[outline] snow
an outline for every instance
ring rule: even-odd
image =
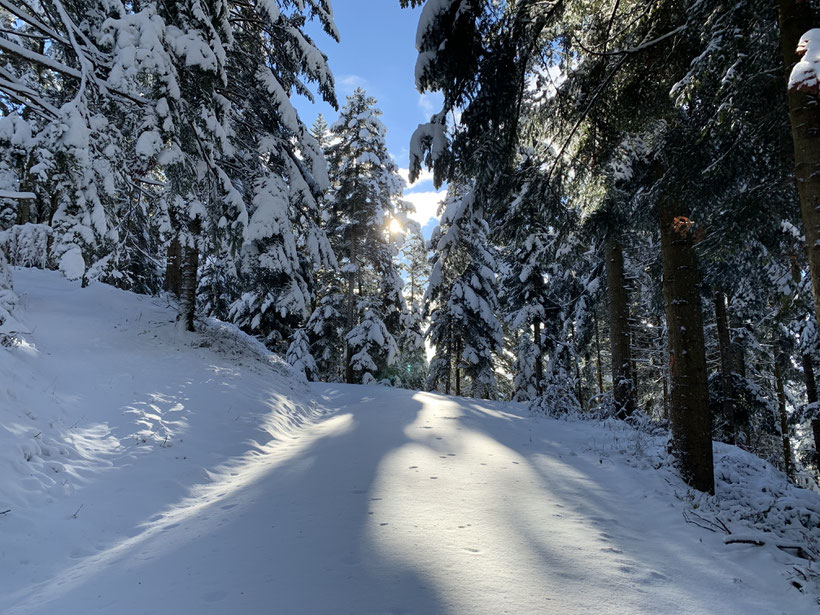
[[[796,50],[801,59],[794,67],[790,75],[788,86],[789,90],[797,90],[817,94],[820,87],[820,78],[817,73],[820,68],[820,28],[815,28],[808,31],[801,37]]]
[[[236,328],[210,320],[192,335],[175,329],[173,308],[160,299],[134,295],[95,282],[85,289],[54,272],[15,269],[21,316],[32,327],[19,346],[0,351],[0,513],[0,612],[5,614],[136,613],[400,613],[688,613],[817,613],[817,603],[791,586],[786,572],[807,562],[775,547],[770,533],[764,546],[724,543],[725,536],[683,521],[682,513],[730,513],[734,492],[755,493],[762,485],[773,490],[726,516],[737,537],[761,536],[742,515],[776,497],[783,511],[817,509],[820,495],[787,486],[782,476],[754,457],[729,446],[718,446],[718,497],[693,496],[667,467],[652,466],[656,442],[619,422],[563,421],[531,415],[524,406],[372,386],[306,384],[290,368]]]
[[[85,264],[81,249],[76,246],[71,246],[61,257],[59,263],[59,268],[68,280],[77,280],[81,278],[85,272]]]

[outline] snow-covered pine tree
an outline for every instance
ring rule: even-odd
[[[345,282],[345,375],[345,382],[355,382],[383,378],[395,358],[395,336],[399,334],[400,318],[404,310],[400,278],[393,262],[395,248],[389,229],[390,221],[402,218],[404,206],[400,198],[404,183],[387,151],[384,139],[386,129],[378,118],[381,113],[376,106],[376,100],[359,88],[349,97],[337,120],[330,128],[332,135],[327,151],[331,181],[331,191],[328,196],[329,210],[326,220],[327,234],[334,239],[334,248]],[[339,308],[322,301],[317,309],[324,311]],[[313,332],[319,322],[314,318]]]
[[[344,377],[344,360],[346,314],[345,305],[346,296],[341,281],[334,279],[332,275],[326,274],[319,279],[327,280],[320,297],[305,327],[311,341],[311,353],[317,363],[317,379],[324,381],[342,381]]]
[[[496,232],[505,245],[501,300],[503,307],[505,323],[515,339],[515,354],[514,393],[516,401],[532,400],[542,392],[544,344],[544,325],[550,312],[554,311],[547,293],[549,274],[550,245],[554,242],[554,237],[550,238],[544,219],[547,213],[546,200],[538,182],[524,181],[511,203],[508,211]],[[520,175],[532,179],[532,161],[526,157],[520,165]]]
[[[309,338],[307,333],[304,329],[300,328],[294,331],[285,358],[286,362],[290,364],[296,371],[302,374],[309,380],[315,380],[317,375],[317,365],[311,353]]]
[[[12,339],[12,334],[19,330],[18,322],[14,314],[18,299],[14,291],[13,286],[11,271],[5,256],[4,250],[0,249],[0,346],[8,346]]]
[[[446,393],[454,381],[454,393],[462,394],[461,378],[463,374],[469,384],[471,396],[493,399],[496,395],[496,378],[494,368],[494,355],[501,351],[503,336],[501,325],[496,315],[497,299],[496,260],[487,237],[487,226],[481,216],[481,207],[474,202],[475,194],[471,188],[451,184],[439,227],[434,231],[430,241],[434,252],[429,284],[425,299],[425,312],[429,315],[430,325],[427,335],[435,350],[428,377],[428,388],[434,388],[443,382]]]
[[[305,18],[315,16],[326,32],[339,39],[327,2],[312,2],[282,11],[274,1],[256,5],[237,5],[236,12],[248,21],[235,32],[235,52],[229,52],[232,77],[244,90],[241,100],[234,103],[233,112],[236,116],[234,145],[237,162],[232,173],[235,182],[248,187],[249,219],[239,255],[240,296],[231,307],[231,318],[244,329],[262,337],[270,347],[284,353],[292,331],[307,320],[313,306],[313,271],[320,267],[331,267],[335,262],[332,250],[324,231],[319,227],[319,199],[329,186],[327,171],[322,146],[300,119],[290,100],[291,93],[310,94],[303,80],[313,82],[327,102],[336,106],[332,78],[326,59],[303,29]]]
[[[402,386],[413,389],[420,389],[424,387],[428,369],[424,340],[425,322],[423,311],[423,298],[430,274],[429,252],[418,223],[410,221],[407,226],[408,235],[403,245],[400,253],[399,268],[405,276],[404,295],[407,310],[401,315],[400,332],[398,343],[400,349],[397,364],[398,379]]]

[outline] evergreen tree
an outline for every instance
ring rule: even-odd
[[[310,345],[308,335],[304,329],[298,329],[294,331],[285,359],[296,371],[302,374],[309,380],[315,380],[317,373],[317,368],[316,363],[310,352]]]
[[[388,228],[392,219],[403,217],[405,206],[400,199],[404,185],[387,151],[384,139],[386,129],[378,118],[381,113],[376,107],[376,101],[359,88],[348,99],[337,120],[331,127],[332,138],[327,150],[332,190],[328,196],[329,213],[326,224],[328,235],[335,238],[334,250],[346,283],[344,340],[345,344],[345,382],[356,382],[383,378],[396,357],[395,335],[399,334],[401,316],[405,309],[400,279],[393,260],[396,249]],[[325,313],[335,309],[325,302],[318,307]],[[313,319],[313,332],[323,319]]]
[[[429,253],[417,222],[409,225],[409,233],[400,253],[399,268],[405,275],[404,296],[407,309],[401,316],[400,328],[401,332],[397,342],[400,350],[398,360],[398,378],[402,386],[413,389],[423,389],[428,370],[424,340],[425,322],[423,311],[423,294],[428,282],[430,273]]]
[[[496,315],[497,301],[496,259],[489,246],[486,223],[480,218],[480,209],[474,202],[475,194],[471,187],[460,188],[451,186],[441,218],[441,225],[432,233],[431,244],[434,248],[433,265],[425,301],[430,323],[427,335],[435,350],[428,377],[428,389],[443,384],[447,393],[454,381],[454,394],[462,394],[461,379],[463,374],[467,380],[473,397],[495,398],[497,393],[494,357],[502,350],[503,332]]]

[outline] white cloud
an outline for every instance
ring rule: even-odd
[[[437,192],[432,191],[405,193],[403,198],[413,204],[415,211],[408,217],[417,222],[423,227],[432,219],[438,220],[437,213],[439,203],[447,197],[447,190],[445,189]]]
[[[433,99],[428,93],[421,93],[418,100],[418,105],[422,111],[425,117],[425,121],[429,121],[430,116],[432,116],[436,111]]]
[[[433,172],[427,169],[423,169],[415,182],[411,184],[409,180],[409,168],[399,168],[398,173],[404,180],[407,183],[408,189],[413,188],[425,182],[433,182]]]
[[[345,96],[352,95],[355,90],[360,87],[364,89],[370,93],[371,88],[369,82],[364,78],[358,75],[350,74],[350,75],[342,75],[338,81],[338,90]]]

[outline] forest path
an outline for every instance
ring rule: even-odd
[[[641,435],[596,424],[531,417],[523,406],[372,386],[298,384],[276,363],[269,364],[224,331],[192,335],[176,333],[168,306],[101,285],[79,290],[52,272],[16,272],[33,343],[0,356],[0,461],[4,470],[0,499],[12,512],[0,517],[0,610],[4,615],[65,613],[168,614],[402,614],[743,613],[813,613],[811,602],[789,587],[768,552],[749,545],[723,545],[722,537],[681,521],[683,505],[659,471],[629,466],[629,450],[641,446]]]

